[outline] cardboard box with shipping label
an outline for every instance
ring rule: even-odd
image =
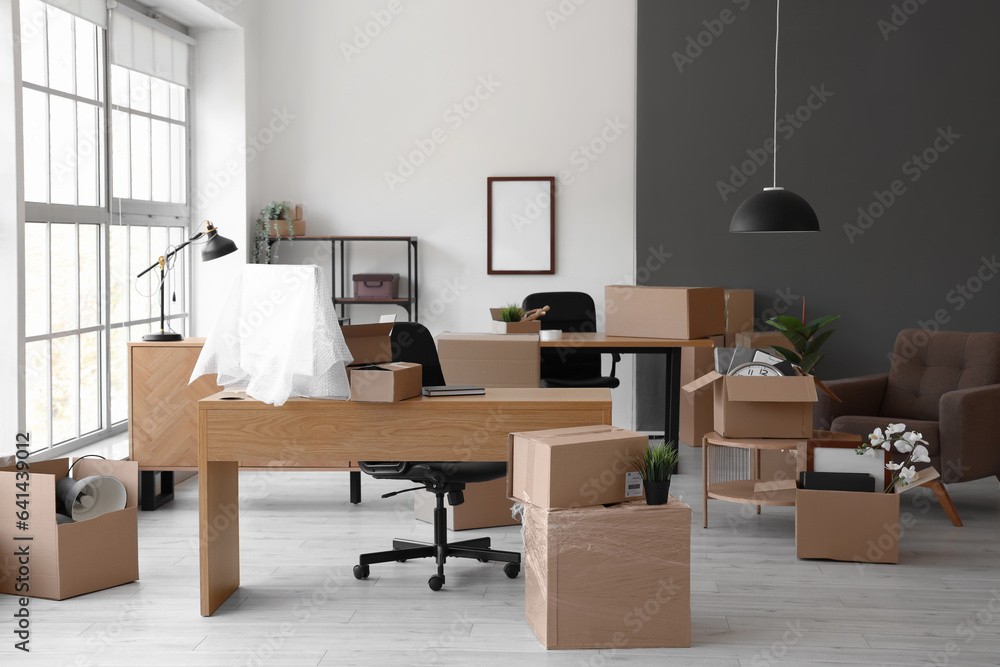
[[[691,643],[690,576],[691,507],[672,498],[668,504],[651,506],[641,502],[571,509],[544,509],[527,505],[524,516],[525,566],[525,616],[542,645],[549,649],[630,648],[688,647]]]
[[[69,459],[62,459],[31,463],[27,481],[12,468],[0,470],[0,502],[6,508],[17,509],[16,501],[25,499],[18,494],[28,493],[27,531],[17,529],[12,515],[0,525],[0,592],[19,596],[60,600],[132,582],[139,579],[137,514],[138,508],[138,463],[134,461],[114,461],[86,458],[78,461],[73,468],[73,478],[80,479],[94,475],[110,476],[119,480],[126,489],[126,508],[81,521],[59,525],[56,521],[56,483],[68,476]],[[25,566],[29,574],[19,580],[18,569]],[[30,541],[20,538],[31,537]]]
[[[633,459],[642,456],[648,445],[648,436],[609,425],[596,425],[528,432],[512,433],[508,436],[508,458],[507,497],[544,508],[566,508],[622,502],[645,497],[641,478],[632,465]]]
[[[365,402],[396,402],[419,396],[422,388],[422,368],[420,364],[404,362],[392,362],[392,344],[390,338],[393,322],[347,326],[341,327],[344,337],[354,359],[348,370],[351,387],[351,400]]]
[[[605,327],[607,335],[675,339],[696,339],[725,333],[725,301],[723,288],[697,288],[611,285],[605,287]]]
[[[491,308],[490,311],[492,319],[492,332],[495,334],[538,334],[541,330],[541,323],[536,320],[527,321],[523,320],[516,322],[505,322],[503,319],[503,313],[502,309],[496,308]]]
[[[724,376],[714,370],[683,386],[684,392],[695,392],[713,384],[714,414],[714,431],[725,437],[776,438],[809,438],[813,431],[813,404],[818,400],[817,386],[822,384],[812,376],[764,377],[736,376]]]
[[[798,558],[813,558],[852,562],[885,563],[899,563],[899,538],[912,523],[901,522],[899,494],[939,478],[939,474],[933,467],[919,471],[917,478],[905,487],[897,487],[894,493],[869,493],[797,489],[796,494],[796,550]]]
[[[540,383],[540,347],[538,334],[512,334],[504,335],[443,333],[437,337],[438,354],[443,374],[448,384],[467,384],[490,388],[538,388]]]
[[[513,503],[506,495],[506,478],[501,478],[493,481],[467,484],[463,493],[465,502],[457,506],[446,505],[447,519],[447,527],[454,531],[514,525],[521,521],[512,517],[511,510]],[[425,492],[416,492],[414,496],[414,519],[433,524],[436,501],[435,495]]]

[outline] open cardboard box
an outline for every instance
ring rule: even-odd
[[[675,339],[696,339],[725,333],[725,300],[723,288],[704,288],[610,285],[605,287],[605,327],[607,335]]]
[[[900,494],[939,478],[939,473],[932,467],[920,471],[915,479],[907,486],[896,488],[894,493],[867,493],[797,489],[796,494],[795,529],[797,558],[814,558],[853,562],[884,563],[898,564],[899,538],[907,526],[900,523]]]
[[[714,386],[714,431],[725,437],[778,438],[810,438],[813,432],[813,404],[818,400],[817,387],[836,400],[835,395],[817,378],[807,375],[777,377],[725,376],[713,370],[683,386],[683,391],[692,393],[710,385]]]
[[[0,501],[4,510],[4,519],[0,525],[0,592],[19,596],[60,600],[134,581],[139,578],[137,524],[138,486],[138,461],[113,461],[90,458],[80,459],[73,469],[73,477],[79,479],[93,475],[105,475],[117,478],[125,487],[127,494],[126,508],[87,520],[61,525],[56,523],[56,483],[68,476],[69,458],[30,463],[28,482],[28,531],[17,530],[13,513],[22,490],[16,485],[24,482],[13,467],[0,469]],[[28,564],[20,563],[15,553],[24,548],[28,548]],[[21,566],[28,567],[27,582],[19,572]]]
[[[754,291],[750,289],[725,289],[725,347],[735,347],[736,336],[741,332],[752,331],[754,327]]]
[[[644,498],[641,476],[630,464],[634,457],[641,457],[648,446],[648,436],[609,425],[597,425],[508,434],[508,454],[507,497],[542,508],[568,508],[616,503]]]
[[[492,332],[495,334],[538,334],[541,330],[541,324],[538,320],[513,322],[504,322],[501,308],[491,308],[490,311],[492,319]]]
[[[492,481],[467,484],[464,491],[464,501],[461,505],[455,506],[446,504],[447,528],[455,531],[513,525],[520,523],[519,519],[513,518],[511,510],[513,502],[506,497],[506,478],[500,478]],[[433,525],[436,502],[434,495],[428,492],[416,492],[414,496],[414,518]]]
[[[511,334],[507,335],[442,333],[437,338],[438,355],[443,374],[448,384],[467,384],[490,388],[537,388],[540,384],[540,347],[538,334]]]
[[[788,349],[792,349],[792,345],[782,333],[777,331],[746,331],[735,334],[735,346],[758,349],[772,349],[776,345]]]
[[[698,447],[702,446],[702,437],[714,429],[714,413],[713,392],[710,387],[705,387],[693,393],[682,393],[679,398],[679,441],[687,446]],[[681,351],[680,383],[685,384],[693,381],[714,368],[714,348],[698,347],[683,347]],[[715,347],[722,347],[725,343],[725,337],[720,335],[711,337]]]
[[[392,362],[390,334],[394,323],[383,323],[347,326],[342,327],[343,335],[354,360],[348,371],[350,379],[352,401],[373,402],[397,402],[420,395],[422,388],[422,368],[420,364],[405,362]]]

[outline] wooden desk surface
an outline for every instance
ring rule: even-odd
[[[419,397],[398,403],[374,403],[294,398],[277,408],[232,392],[221,392],[199,401],[199,491],[201,615],[209,616],[240,586],[238,466],[276,466],[285,465],[322,467],[331,460],[377,460],[506,461],[509,432],[611,424],[611,395],[609,389],[528,389],[487,389],[485,395],[438,398]]]
[[[714,343],[708,338],[691,340],[613,336],[609,336],[604,333],[580,333],[564,332],[560,340],[548,341],[544,340],[540,342],[542,348],[661,348],[684,347],[713,347]]]

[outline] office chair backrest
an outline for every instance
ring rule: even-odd
[[[933,332],[921,329],[907,329],[900,332],[895,343],[894,356],[881,409],[882,416],[935,421],[939,419],[939,405],[941,396],[945,393],[961,389],[1000,384],[1000,333]]]
[[[427,386],[438,386],[446,384],[443,374],[434,340],[427,328],[418,323],[410,322],[396,322],[393,327],[390,336],[393,361],[420,363],[422,367],[422,385]]]
[[[547,330],[557,329],[566,332],[596,332],[596,307],[593,298],[588,294],[580,292],[545,292],[530,294],[523,300],[522,307],[525,312],[548,305],[551,309],[539,319],[542,329]],[[601,377],[601,354],[577,350],[568,355],[565,351],[543,350],[541,354],[541,374],[542,378],[574,379]]]

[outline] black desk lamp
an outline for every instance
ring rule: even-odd
[[[161,256],[156,263],[136,276],[140,278],[159,266],[161,275],[160,290],[160,331],[144,335],[141,340],[148,341],[183,341],[183,336],[177,332],[165,332],[165,309],[164,286],[167,265],[181,249],[207,236],[201,255],[203,261],[210,261],[227,255],[237,250],[236,244],[231,240],[219,234],[217,230],[210,221],[205,221],[206,229],[196,233],[184,243],[176,247],[169,247],[165,256]]]

